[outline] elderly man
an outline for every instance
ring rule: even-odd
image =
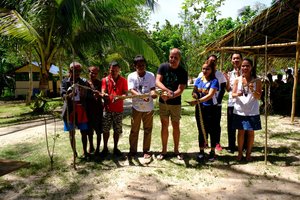
[[[77,154],[75,142],[75,125],[79,128],[82,135],[83,151],[85,158],[89,157],[87,150],[87,142],[88,126],[88,122],[85,105],[86,97],[88,91],[87,91],[79,86],[89,86],[86,80],[80,77],[81,68],[81,64],[77,62],[71,62],[69,70],[69,77],[62,80],[61,89],[61,95],[64,100],[64,104],[62,112],[64,123],[64,130],[69,132],[70,141],[72,150],[77,158]]]
[[[136,155],[137,151],[138,139],[141,122],[143,120],[144,137],[143,144],[143,153],[144,159],[148,159],[152,157],[149,153],[151,141],[151,137],[153,125],[153,118],[154,110],[153,112],[154,107],[153,98],[156,98],[157,96],[155,92],[155,77],[153,73],[146,71],[146,61],[144,57],[139,55],[134,58],[134,66],[136,70],[128,75],[128,88],[130,92],[134,95],[145,94],[149,94],[149,97],[143,99],[139,98],[132,98],[132,108],[131,129],[129,137],[130,148],[129,157]]]
[[[105,98],[104,108],[105,112],[103,118],[103,137],[104,145],[103,150],[101,154],[104,158],[108,153],[108,146],[109,132],[112,126],[114,131],[113,135],[114,143],[114,147],[113,151],[114,155],[118,156],[122,156],[121,152],[118,148],[118,143],[120,134],[122,134],[122,130],[123,106],[123,100],[120,99],[115,101],[114,97],[122,95],[126,95],[128,88],[126,79],[120,75],[120,67],[117,62],[113,61],[110,65],[109,71],[109,75],[102,79],[102,93],[105,93],[104,100]]]
[[[161,123],[162,125],[161,130],[162,148],[162,152],[157,157],[157,159],[161,160],[165,158],[167,151],[167,145],[169,133],[168,130],[169,122],[170,118],[173,129],[174,152],[178,159],[182,161],[183,157],[179,150],[180,131],[181,105],[181,95],[185,88],[187,84],[188,76],[186,71],[180,64],[181,57],[181,53],[178,48],[174,48],[170,51],[169,58],[169,62],[161,64],[159,67],[156,78],[156,86],[160,88],[163,92],[159,99],[159,106]]]

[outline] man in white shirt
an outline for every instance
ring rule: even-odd
[[[227,114],[227,121],[228,141],[228,150],[230,153],[234,153],[236,149],[236,130],[232,127],[233,119],[233,113],[234,103],[235,101],[232,96],[232,91],[234,80],[241,75],[242,53],[233,53],[231,56],[231,62],[233,67],[232,71],[226,74],[227,73],[224,74],[227,81],[226,89],[229,93],[228,103]]]
[[[128,75],[128,88],[132,95],[149,94],[149,97],[143,98],[132,98],[132,108],[131,129],[129,139],[130,146],[129,157],[136,155],[137,151],[138,139],[141,122],[143,122],[144,135],[143,146],[143,153],[144,159],[148,159],[152,157],[149,152],[151,143],[151,137],[153,125],[153,114],[154,106],[153,99],[157,97],[155,90],[155,77],[153,73],[146,71],[146,61],[144,57],[139,55],[134,58],[134,66],[136,70]]]

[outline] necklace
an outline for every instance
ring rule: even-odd
[[[144,89],[145,85],[144,87],[145,76],[141,77],[139,75],[137,76],[138,82],[138,89],[140,93],[144,93],[145,92]]]
[[[247,83],[251,83],[251,79],[250,81],[247,81],[247,80],[243,75],[242,80],[242,90],[243,94],[247,97],[247,96],[249,93],[250,88],[249,90],[249,84]]]

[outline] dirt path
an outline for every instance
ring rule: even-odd
[[[45,123],[44,119],[36,119],[38,120],[27,121],[18,123],[18,124],[5,127],[0,127],[0,134],[1,146],[3,146],[11,144],[15,144],[21,141],[24,142],[31,142],[38,138],[42,138],[45,137]],[[63,122],[57,118],[55,122],[53,121],[55,120],[47,118],[49,119],[46,120],[47,124],[47,131],[49,132],[53,132],[55,128],[59,131],[63,130]]]

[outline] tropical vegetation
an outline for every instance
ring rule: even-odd
[[[60,57],[69,62],[79,58],[87,64],[91,64],[94,60],[98,58],[98,63],[105,62],[104,58],[107,54],[116,53],[116,57],[120,59],[128,57],[138,53],[144,54],[149,61],[157,65],[160,62],[149,41],[145,30],[140,27],[134,19],[138,14],[140,7],[145,5],[154,6],[154,1],[143,1],[133,0],[127,1],[111,0],[107,1],[99,0],[42,0],[34,1],[30,0],[20,1],[15,1],[5,0],[0,3],[0,33],[4,38],[15,39],[12,43],[17,45],[16,50],[21,50],[27,52],[27,61],[30,62],[33,60],[38,61],[41,67],[41,75],[40,88],[47,88],[47,82],[49,75],[49,70],[52,63],[57,63]],[[26,56],[24,54],[18,56]]]
[[[182,23],[173,25],[168,21],[163,24],[156,23],[153,27],[149,27],[149,15],[154,9],[157,4],[154,0],[141,1],[135,0],[122,1],[118,0],[40,0],[19,0],[13,1],[5,0],[0,2],[0,72],[4,73],[27,62],[38,61],[41,67],[41,88],[47,86],[47,79],[49,75],[49,69],[52,63],[61,66],[67,67],[71,61],[78,60],[86,66],[93,65],[100,66],[101,74],[106,71],[108,63],[112,60],[117,60],[121,63],[123,76],[132,71],[131,62],[133,57],[137,54],[143,54],[148,61],[148,69],[155,73],[160,62],[168,60],[168,50],[174,47],[178,47],[182,50],[183,56],[182,63],[192,77],[197,75],[201,64],[207,55],[202,54],[206,45],[229,31],[246,23],[267,6],[259,2],[251,7],[247,5],[239,10],[237,18],[221,18],[220,7],[227,1],[223,0],[185,0],[182,5],[182,11],[180,15]],[[224,71],[229,65],[229,59],[225,59]]]

